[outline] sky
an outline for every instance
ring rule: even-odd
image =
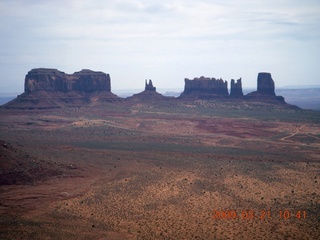
[[[320,0],[314,0],[229,0],[99,0],[49,0],[0,0],[0,93],[22,93],[24,89],[24,77],[32,68],[54,68],[70,74],[85,68],[111,74],[111,89],[143,89],[145,79],[151,79],[157,88],[184,88],[184,78],[207,77],[221,78],[228,81],[242,77],[242,87],[256,87],[258,72],[270,72],[277,88],[292,85],[320,85]]]

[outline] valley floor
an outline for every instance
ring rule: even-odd
[[[0,239],[320,239],[320,113],[260,104],[227,104],[216,101],[177,102],[173,103],[116,103],[90,108],[69,108],[54,110],[0,110],[0,182]]]

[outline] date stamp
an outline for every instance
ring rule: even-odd
[[[281,210],[277,211],[265,210],[256,211],[252,210],[244,210],[240,211],[232,210],[213,210],[212,214],[212,218],[215,219],[221,219],[232,220],[234,219],[251,220],[255,219],[262,220],[274,218],[277,218],[285,220],[294,219],[306,219],[307,217],[307,212],[305,211],[299,210],[295,211],[289,210]]]

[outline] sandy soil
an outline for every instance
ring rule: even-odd
[[[107,105],[103,108],[74,108],[45,111],[0,111],[0,140],[6,141],[0,145],[0,163],[7,170],[0,173],[6,184],[0,185],[0,239],[7,239],[296,239],[319,239],[320,217],[320,153],[320,135],[319,114],[310,113],[301,118],[299,113],[283,110],[279,112],[240,112],[236,117],[213,107],[213,103],[200,102],[200,105],[188,103],[177,106],[162,105],[158,108],[147,104],[121,105]],[[48,178],[39,173],[32,177],[32,171],[45,171],[52,173]],[[25,182],[17,178],[17,170],[29,178]]]

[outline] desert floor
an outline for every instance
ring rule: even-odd
[[[217,101],[199,101],[188,103],[178,102],[132,103],[111,103],[98,107],[43,110],[0,110],[0,162],[1,166],[0,179],[0,239],[320,239],[320,113],[266,105],[257,103],[228,104]]]

